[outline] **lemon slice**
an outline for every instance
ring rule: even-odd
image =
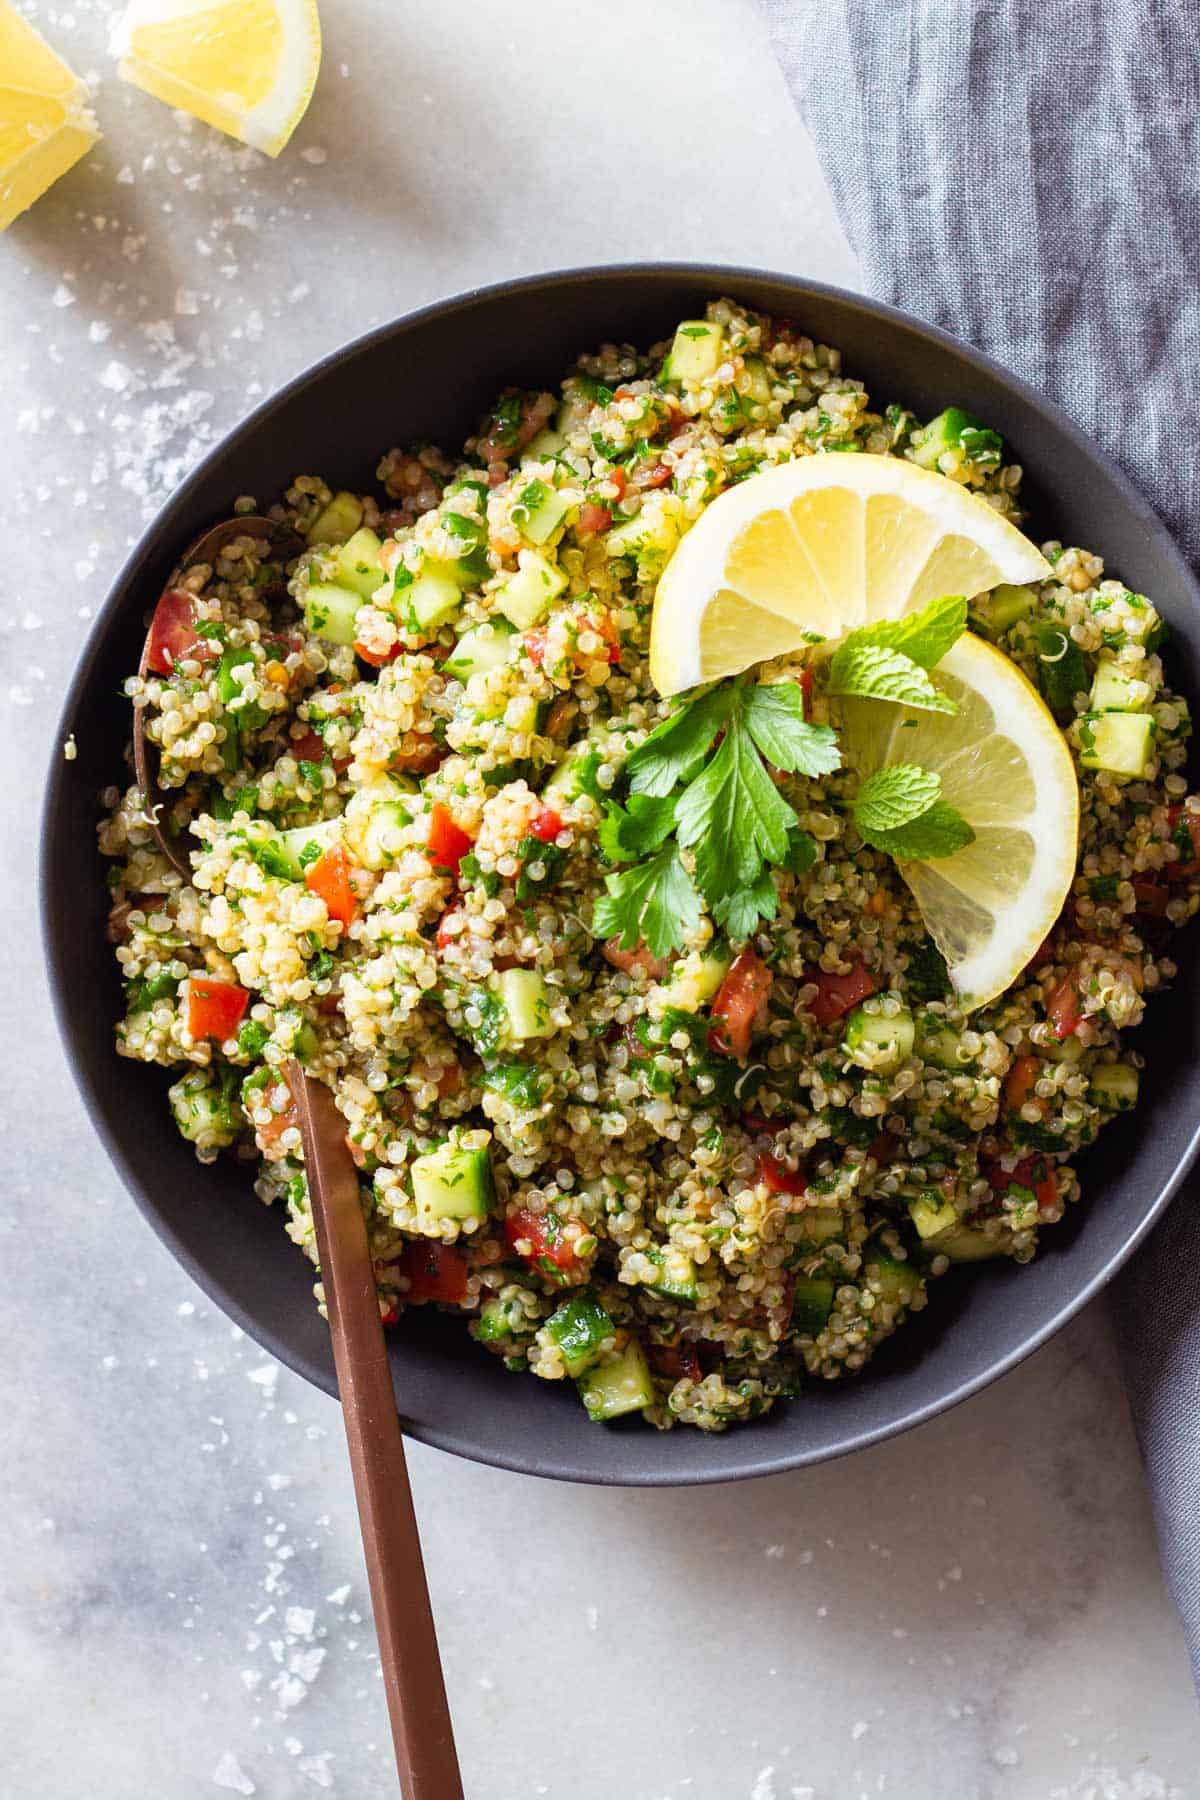
[[[940,774],[943,796],[964,815],[977,833],[974,842],[948,858],[898,864],[945,959],[956,994],[968,1009],[988,1004],[1013,983],[1053,926],[1069,893],[1076,869],[1079,799],[1074,763],[1065,740],[1038,694],[1018,668],[994,647],[965,633],[936,667],[935,683],[957,701],[959,712],[950,716],[856,698],[834,702],[846,760],[864,778],[888,763],[912,763]]]
[[[0,0],[0,230],[4,229],[83,156],[99,137],[85,86],[27,22],[4,0]]]
[[[1002,583],[1021,584],[1046,578],[1051,568],[1032,543],[984,499],[949,479],[895,456],[819,454],[772,467],[725,492],[706,509],[670,559],[658,584],[651,629],[650,676],[664,696],[730,675],[816,640],[837,640],[856,627],[903,614],[947,593],[971,596]]]
[[[271,156],[279,155],[308,106],[320,66],[321,36],[316,0],[131,0],[113,36],[121,76],[171,106],[182,109]]]

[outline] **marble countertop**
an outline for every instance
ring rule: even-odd
[[[57,1043],[35,954],[25,950],[40,791],[61,690],[90,617],[133,536],[190,464],[249,404],[320,353],[390,314],[480,281],[571,263],[676,255],[775,266],[854,285],[857,271],[749,0],[573,0],[572,6],[324,0],[325,67],[311,111],[288,152],[274,165],[118,84],[105,48],[106,0],[25,7],[95,87],[103,144],[0,242],[3,492],[16,535],[0,577],[1,893],[12,945],[0,989],[4,1039],[17,1050],[4,1085],[5,1173],[0,1189],[5,1354],[0,1362],[0,1800],[201,1800],[227,1792],[274,1800],[324,1790],[351,1800],[392,1792],[387,1727],[336,1406],[278,1367],[205,1300],[142,1223],[92,1138]],[[860,1800],[1183,1800],[1200,1792],[1200,1738],[1181,1637],[1158,1571],[1147,1504],[1103,1307],[1094,1308],[1003,1383],[904,1439],[808,1473],[708,1491],[614,1492],[540,1484],[412,1448],[412,1469],[468,1788],[474,1800]]]

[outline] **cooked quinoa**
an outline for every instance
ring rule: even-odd
[[[966,1015],[895,862],[862,842],[849,816],[850,775],[775,775],[816,853],[809,868],[773,870],[778,916],[733,945],[704,910],[673,960],[604,940],[590,928],[608,868],[597,834],[632,753],[673,709],[649,684],[646,655],[655,582],[677,541],[719,492],[772,463],[835,451],[910,456],[973,489],[1019,524],[1021,472],[987,428],[924,426],[899,404],[878,410],[832,349],[724,299],[707,308],[715,368],[680,380],[657,348],[603,345],[550,393],[505,392],[459,458],[425,446],[384,456],[373,494],[334,493],[320,476],[300,476],[269,515],[308,546],[287,561],[252,534],[180,574],[155,616],[148,673],[125,684],[160,760],[161,820],[191,865],[185,882],[158,849],[137,786],[105,793],[112,938],[127,993],[118,1053],[180,1072],[169,1094],[176,1122],[203,1162],[230,1153],[315,1263],[300,1137],[281,1066],[294,1054],[334,1091],[360,1177],[386,1323],[414,1303],[446,1306],[510,1369],[578,1383],[590,1413],[722,1429],[819,1380],[857,1371],[957,1262],[1002,1255],[1023,1263],[1081,1193],[1072,1160],[1115,1112],[1135,1103],[1140,1057],[1120,1040],[1174,971],[1163,945],[1200,904],[1200,800],[1186,796],[1187,705],[1165,684],[1159,615],[1083,548],[1044,544],[1053,575],[1032,590],[975,601],[971,621],[1046,692],[1080,764],[1081,837],[1074,891],[1044,948],[1001,999]],[[1125,681],[1125,705],[1151,720],[1143,769],[1130,776],[1095,767],[1091,691],[1100,665]],[[846,994],[879,1043],[894,1025],[900,1056],[847,1047]],[[754,999],[742,1038],[727,1023],[747,979]]]

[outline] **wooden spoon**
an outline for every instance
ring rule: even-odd
[[[187,568],[199,562],[212,562],[227,544],[243,536],[269,539],[276,553],[288,556],[298,554],[303,540],[289,527],[282,527],[279,522],[260,515],[243,515],[219,523],[201,534],[185,552],[163,591],[168,594]],[[151,769],[144,720],[144,707],[135,705],[133,725],[133,756],[135,773],[145,812],[158,848],[185,882],[191,879],[190,863],[185,852],[177,846],[160,822],[160,812],[167,802]],[[138,675],[144,679],[148,673],[153,627],[153,621],[144,642],[138,668]]]
[[[405,1459],[359,1189],[358,1171],[345,1143],[346,1125],[327,1086],[308,1077],[294,1058],[284,1070],[303,1140],[305,1167],[355,1489],[398,1773],[404,1800],[462,1800],[463,1791]]]

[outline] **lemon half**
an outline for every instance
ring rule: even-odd
[[[99,134],[88,104],[87,88],[24,18],[17,14],[7,0],[0,0],[0,231],[8,226],[96,143]]]
[[[945,594],[974,595],[1002,583],[1021,584],[1046,578],[1051,569],[1034,545],[979,495],[899,457],[826,453],[777,465],[726,491],[707,508],[676,550],[658,583],[651,629],[650,676],[664,696],[728,676],[817,640],[836,640],[859,626],[914,610]]]
[[[322,39],[316,0],[131,0],[113,36],[121,76],[172,107],[180,108],[271,156],[279,154],[305,112],[319,72]]]
[[[927,862],[900,862],[899,867],[946,962],[956,994],[967,1009],[985,1005],[1008,988],[1030,960],[1057,919],[1071,887],[1076,868],[1079,807],[1077,776],[1067,743],[1043,701],[1019,669],[997,649],[968,633],[963,635],[936,667],[935,684],[958,703],[958,713],[945,715],[855,698],[834,702],[846,760],[864,778],[889,763],[912,763],[940,774],[943,796],[965,816],[977,834],[974,842],[951,856]]]

